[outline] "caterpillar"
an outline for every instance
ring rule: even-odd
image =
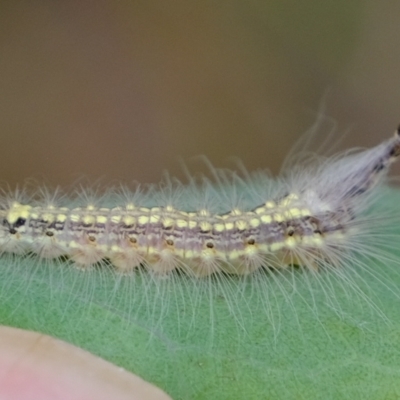
[[[363,235],[363,221],[358,220],[359,215],[370,206],[379,185],[384,179],[391,165],[400,154],[400,129],[392,138],[371,149],[319,159],[304,167],[294,166],[275,181],[255,175],[245,179],[233,174],[229,176],[221,170],[216,180],[223,187],[216,190],[215,185],[205,178],[199,182],[194,179],[187,187],[178,184],[167,187],[148,187],[143,194],[139,188],[132,194],[123,189],[119,195],[107,196],[97,202],[88,200],[77,206],[65,205],[53,195],[46,193],[42,198],[32,197],[30,203],[17,196],[3,196],[0,207],[0,253],[29,254],[46,259],[68,258],[77,267],[87,269],[105,261],[117,270],[126,274],[142,267],[154,274],[164,275],[177,270],[194,277],[203,277],[217,274],[248,275],[261,268],[283,269],[295,265],[316,271],[323,265],[332,267],[340,264],[341,252],[356,248]],[[160,204],[148,205],[148,198],[160,198]],[[232,203],[232,208],[226,209],[226,199]],[[226,198],[222,202],[221,191]],[[168,194],[173,189],[174,195]]]
[[[199,398],[325,398],[327,393],[334,393],[333,398],[371,398],[370,391],[398,394],[397,359],[399,280],[399,191],[385,187],[390,167],[400,154],[400,134],[398,129],[393,137],[370,149],[345,151],[329,157],[295,152],[278,178],[274,179],[264,171],[249,173],[242,168],[240,173],[211,168],[212,177],[190,176],[187,185],[168,177],[159,185],[137,186],[133,189],[112,187],[100,196],[98,189],[78,189],[75,196],[48,189],[4,190],[0,198],[0,323],[48,333],[83,347],[159,385],[176,399]]]

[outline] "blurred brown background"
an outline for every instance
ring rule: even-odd
[[[399,32],[400,2],[371,0],[265,0],[171,1],[157,0],[135,1],[24,1],[0,1],[0,180],[14,184],[32,176],[53,184],[67,185],[81,176],[96,179],[156,182],[165,168],[175,175],[182,176],[178,158],[187,160],[196,155],[206,155],[216,166],[229,166],[229,156],[238,156],[249,169],[270,167],[275,173],[294,141],[312,125],[325,94],[326,111],[337,124],[337,132],[350,131],[342,145],[370,146],[390,135],[400,120],[400,37]]]

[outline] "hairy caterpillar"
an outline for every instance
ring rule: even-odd
[[[174,204],[169,198],[167,203],[149,207],[140,198],[109,206],[89,202],[83,206],[70,208],[48,199],[39,199],[29,204],[4,197],[1,205],[0,248],[2,253],[31,254],[50,259],[66,256],[78,267],[87,268],[107,259],[118,271],[128,272],[142,266],[157,274],[165,274],[179,268],[189,275],[200,277],[221,273],[245,275],[263,267],[284,268],[288,265],[297,265],[315,270],[322,264],[335,266],[340,258],[338,253],[353,245],[362,234],[362,225],[356,218],[368,206],[376,188],[400,152],[400,135],[398,130],[393,138],[370,150],[325,160],[309,169],[294,168],[275,185],[266,184],[260,193],[250,193],[250,199],[243,195],[236,197],[234,209],[221,209],[219,195],[210,195],[209,181],[204,180],[201,186],[196,188],[202,208],[187,204]],[[256,191],[255,181],[241,181],[243,192]],[[190,188],[176,187],[176,193],[194,190],[195,183]],[[227,194],[233,197],[233,189],[228,187]],[[149,196],[157,189],[151,188],[145,195]]]
[[[100,198],[85,190],[74,199],[42,189],[31,195],[19,192],[2,195],[0,234],[0,321],[4,323],[48,333],[79,345],[159,385],[176,399],[291,398],[325,398],[327,393],[335,393],[332,398],[370,398],[370,382],[378,382],[391,393],[397,389],[398,377],[380,366],[391,366],[386,353],[397,354],[392,329],[398,322],[399,276],[397,246],[399,235],[398,190],[389,191],[383,186],[389,168],[400,152],[400,136],[398,130],[394,137],[369,150],[347,152],[328,158],[315,156],[308,162],[290,166],[282,176],[273,181],[265,172],[241,175],[215,169],[214,180],[193,178],[187,186],[170,180],[159,186],[137,187],[135,192],[113,190]],[[374,361],[366,364],[363,357]]]

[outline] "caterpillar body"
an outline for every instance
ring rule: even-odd
[[[145,195],[126,195],[124,201],[107,199],[104,204],[89,201],[78,206],[67,206],[47,195],[44,199],[35,199],[31,202],[4,196],[0,208],[0,253],[33,254],[45,259],[68,258],[77,266],[84,269],[103,262],[108,262],[118,271],[127,272],[144,267],[154,273],[164,275],[176,270],[198,277],[216,274],[247,275],[261,268],[281,269],[293,264],[316,271],[322,265],[336,266],[340,260],[340,252],[355,248],[362,238],[363,221],[357,218],[371,203],[379,183],[383,181],[391,165],[400,154],[400,131],[396,130],[394,137],[371,149],[327,158],[305,167],[293,167],[275,182],[250,177],[246,180],[233,175],[234,182],[223,189],[226,197],[232,202],[232,209],[227,209],[211,183],[206,179],[199,185],[195,182],[187,188],[180,186],[175,188],[176,195],[166,196],[163,202],[148,207],[146,199],[156,193],[161,198],[164,188],[150,188]],[[193,201],[181,201],[193,192],[194,186],[197,208]],[[237,195],[235,185],[239,182],[245,195]],[[219,181],[226,183],[227,177],[221,172]]]

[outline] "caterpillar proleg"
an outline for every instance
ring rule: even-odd
[[[211,195],[213,187],[205,178],[198,187],[195,183],[188,187],[175,187],[178,206],[169,199],[161,205],[149,206],[140,198],[122,201],[120,196],[115,199],[107,199],[106,204],[87,203],[76,207],[69,207],[58,202],[34,197],[32,203],[25,203],[10,197],[3,198],[0,211],[0,249],[1,253],[31,254],[50,259],[66,257],[80,268],[88,268],[107,260],[117,271],[128,272],[143,267],[156,274],[166,274],[178,269],[191,276],[200,277],[217,274],[247,275],[261,268],[285,268],[291,264],[316,271],[322,264],[333,266],[339,263],[339,255],[363,234],[363,227],[357,218],[370,204],[390,166],[400,153],[400,138],[398,130],[394,137],[369,150],[322,160],[307,168],[294,167],[275,182],[264,181],[262,189],[255,178],[244,180],[232,175],[231,187],[223,188],[231,199],[238,183],[243,193],[236,197],[234,207],[230,210],[223,207],[216,191]],[[189,197],[184,192],[197,190],[198,204],[203,203],[202,209],[192,204],[179,204],[179,199]],[[144,197],[159,196],[160,189],[150,187]],[[220,173],[221,182],[228,180]]]

